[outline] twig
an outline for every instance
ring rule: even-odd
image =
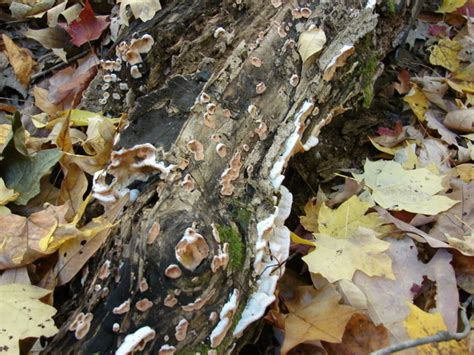
[[[31,82],[34,82],[39,78],[52,72],[56,70],[61,69],[66,66],[70,65],[70,62],[74,61],[83,57],[88,54],[91,51],[89,50],[82,52],[68,59],[68,63],[62,62],[59,63],[45,70],[35,74],[31,76]]]
[[[464,338],[470,334],[471,328],[466,309],[470,303],[474,300],[474,296],[471,295],[460,307],[461,309],[461,317],[464,328],[462,332],[457,333],[453,333],[446,331],[442,331],[437,333],[433,335],[396,344],[390,346],[376,351],[371,353],[371,355],[386,355],[395,352],[419,346],[431,343],[435,343],[448,341],[453,340],[460,340]]]

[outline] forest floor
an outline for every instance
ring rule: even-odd
[[[373,88],[367,88],[360,110],[347,112],[322,130],[320,144],[310,151],[297,156],[290,162],[284,183],[294,195],[293,211],[286,225],[293,231],[290,257],[286,260],[275,260],[275,274],[287,266],[277,291],[278,298],[267,313],[259,339],[245,347],[242,353],[302,353],[363,354],[410,340],[436,336],[417,350],[433,353],[472,353],[474,344],[464,304],[474,292],[474,189],[474,53],[473,0],[445,1],[437,11],[422,11],[402,44],[384,60],[384,70]],[[111,229],[114,221],[106,216],[99,216],[86,224],[81,223],[90,200],[92,176],[106,165],[124,117],[111,118],[98,113],[74,109],[86,87],[97,71],[98,58],[90,49],[85,53],[69,50],[72,45],[81,45],[101,37],[108,26],[113,30],[105,15],[97,15],[87,2],[86,6],[54,7],[47,11],[47,25],[44,29],[29,28],[31,23],[45,20],[16,21],[18,8],[1,13],[1,20],[8,24],[0,43],[0,227],[0,313],[11,312],[11,307],[35,305],[36,312],[16,311],[16,318],[24,321],[7,324],[7,331],[0,332],[0,346],[17,354],[20,339],[54,335],[57,330],[51,320],[60,299],[50,292],[80,273],[87,258],[76,253],[83,237],[92,238]],[[61,62],[52,67],[48,61],[64,58],[67,53],[81,59],[72,65]],[[45,325],[41,331],[33,329],[32,320]],[[60,14],[68,20],[57,27]]]

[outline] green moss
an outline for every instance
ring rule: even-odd
[[[389,12],[389,13],[394,14],[395,14],[396,9],[394,0],[387,0],[387,8]]]
[[[243,265],[245,258],[245,247],[242,241],[242,237],[238,230],[235,227],[218,225],[216,227],[219,233],[222,242],[227,242],[229,245],[229,250],[230,258],[229,263],[231,270],[237,270],[243,267]]]
[[[378,61],[377,57],[373,56],[367,59],[366,63],[362,65],[361,72],[361,81],[364,98],[363,103],[363,107],[369,108],[372,102],[374,96],[373,79],[377,69]]]
[[[211,348],[211,347],[203,342],[203,343],[200,344],[196,346],[191,349],[184,349],[175,353],[175,354],[180,355],[194,355],[199,352],[200,353],[203,355],[206,355]]]

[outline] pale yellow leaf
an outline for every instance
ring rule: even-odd
[[[465,182],[469,182],[473,180],[474,178],[474,164],[470,163],[467,163],[456,166],[456,169],[461,179]]]
[[[336,209],[332,209],[323,204],[320,209],[317,219],[319,233],[336,238],[347,238],[353,235],[357,229],[361,226],[379,231],[383,230],[382,225],[386,223],[381,219],[378,214],[374,212],[366,214],[367,210],[373,205],[369,202],[361,200],[357,196],[353,196],[343,203]]]
[[[1,206],[5,205],[10,202],[14,201],[20,195],[12,189],[8,189],[5,184],[2,178],[0,178],[0,204]]]
[[[364,166],[364,174],[354,174],[356,180],[365,182],[366,186],[372,191],[372,196],[376,203],[385,209],[394,210],[404,210],[409,212],[418,213],[429,215],[435,215],[450,208],[458,202],[445,196],[435,195],[439,192],[443,190],[442,181],[442,177],[434,174],[429,169],[425,168],[410,170],[406,170],[398,163],[394,161],[376,161],[374,162],[367,160]]]
[[[325,277],[331,283],[340,280],[351,280],[355,272],[358,270],[362,271],[369,276],[379,276],[391,279],[395,278],[391,268],[391,258],[384,252],[390,247],[390,243],[381,240],[377,238],[372,230],[361,228],[349,239],[339,239],[330,237],[323,235],[317,235],[315,241],[317,246],[315,250],[311,252],[303,258],[312,273],[318,273]]]
[[[127,14],[127,7],[129,6],[134,17],[144,22],[151,20],[154,17],[155,13],[161,10],[161,5],[159,0],[120,0],[120,6],[119,15],[121,23],[128,26],[129,21],[129,17]]]
[[[324,46],[326,42],[326,36],[323,30],[319,28],[316,28],[309,31],[304,32],[300,34],[298,42],[298,51],[302,59],[303,63],[304,63],[311,57],[321,51]]]
[[[428,108],[428,100],[421,90],[417,86],[413,86],[409,92],[404,98],[404,101],[408,103],[411,109],[415,114],[419,121],[422,122],[425,120],[425,114]]]
[[[55,335],[58,331],[52,318],[56,311],[56,309],[38,300],[52,291],[29,285],[11,284],[0,286],[0,313],[2,317],[0,329],[0,349],[6,350],[5,354],[20,354],[19,340],[31,337],[36,337],[44,336],[49,337]]]

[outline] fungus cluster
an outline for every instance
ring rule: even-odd
[[[180,320],[178,324],[175,328],[175,337],[178,342],[183,340],[186,338],[188,326],[189,326],[189,321],[183,318],[183,319]]]
[[[93,314],[91,313],[84,314],[83,312],[80,312],[76,317],[69,327],[69,331],[74,331],[76,339],[80,340],[81,339],[85,337],[89,330],[91,325],[91,321],[93,320]]]
[[[220,245],[219,248],[219,253],[213,257],[213,259],[211,263],[211,269],[214,274],[219,268],[223,268],[225,270],[229,261],[229,246],[228,242],[223,244],[222,251]]]
[[[233,183],[239,176],[240,170],[242,166],[241,157],[241,151],[236,151],[229,163],[229,167],[225,169],[221,176],[220,185],[222,186],[220,192],[224,196],[232,196],[234,189]]]
[[[187,228],[183,236],[176,246],[175,249],[175,255],[177,259],[186,269],[190,271],[194,271],[209,254],[209,247],[206,241],[202,235],[198,233],[192,228]]]

